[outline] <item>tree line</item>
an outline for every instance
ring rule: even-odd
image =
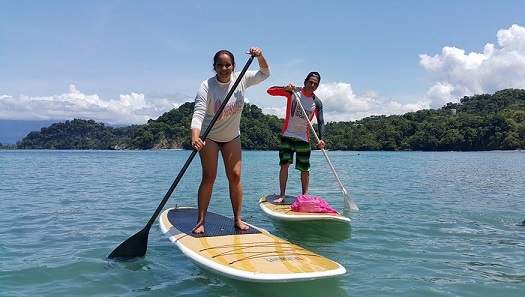
[[[505,89],[492,94],[466,96],[457,103],[449,103],[439,109],[426,109],[399,115],[384,116],[386,115],[371,116],[357,121],[335,122],[326,122],[325,133],[326,148],[332,150],[349,150],[358,151],[373,150],[396,151],[472,151],[525,149],[525,89]],[[164,149],[191,149],[190,126],[194,103],[188,102],[175,109],[168,111],[155,120],[151,119],[145,124],[122,127],[113,127],[91,120],[77,119],[53,124],[38,131],[33,131],[11,148],[20,149],[131,150]],[[272,115],[265,115],[257,105],[245,104],[241,121],[241,136],[243,150],[278,150],[280,134],[284,120]]]

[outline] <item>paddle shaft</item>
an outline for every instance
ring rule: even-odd
[[[345,200],[348,204],[350,208],[354,210],[358,210],[358,208],[356,204],[352,201],[343,185],[338,176],[326,152],[324,148],[321,148],[321,152],[322,151],[327,162],[332,172],[338,183],[340,188],[343,193]],[[302,112],[305,117],[317,143],[319,143],[320,140],[312,124],[309,119],[308,115],[305,110],[300,101],[300,95],[298,95],[294,90],[293,94]]]
[[[129,259],[137,257],[141,257],[145,255],[147,247],[148,234],[151,227],[169,199],[171,195],[194,158],[198,151],[194,148],[192,152],[159,205],[143,229],[117,247],[108,257],[111,259]],[[205,131],[200,137],[204,141],[224,109],[235,90],[254,59],[254,56],[251,56],[242,70],[217,111]]]

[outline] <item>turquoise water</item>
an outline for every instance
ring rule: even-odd
[[[310,282],[278,284],[254,284],[231,280],[202,271],[190,261],[161,233],[157,223],[151,229],[146,257],[132,262],[111,262],[105,257],[123,241],[144,227],[188,157],[190,151],[0,151],[0,295],[7,296],[378,296],[522,296],[525,288],[525,227],[515,226],[525,219],[525,152],[445,152],[435,153],[413,152],[328,152],[339,178],[361,210],[351,213],[351,228],[314,224],[278,224],[262,214],[256,202],[262,195],[278,192],[276,152],[244,152],[243,181],[245,190],[243,214],[244,220],[340,263],[348,270],[343,277]],[[343,207],[343,195],[321,152],[313,152],[310,194],[324,197],[334,208]],[[200,169],[198,156],[190,166],[165,207],[177,205],[195,206]],[[224,173],[221,167],[210,210],[224,215],[232,216]],[[289,194],[298,195],[300,188],[298,172],[290,169]]]

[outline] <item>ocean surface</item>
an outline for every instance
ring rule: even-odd
[[[191,151],[88,151],[0,150],[0,296],[331,296],[505,296],[525,296],[525,226],[518,226],[525,218],[525,152],[351,152],[329,151],[328,155],[343,185],[361,210],[350,213],[351,227],[342,229],[320,224],[284,224],[273,221],[261,212],[257,202],[262,195],[278,193],[278,152],[243,151],[244,220],[270,232],[340,263],[348,270],[342,277],[307,282],[276,284],[255,284],[228,279],[201,270],[162,234],[157,222],[151,228],[146,256],[130,262],[109,261],[106,256],[122,242],[145,226],[189,156]],[[321,196],[340,211],[343,206],[343,195],[322,153],[316,150],[312,156],[310,195]],[[200,178],[200,159],[196,156],[165,206],[196,206],[196,194]],[[232,215],[222,163],[209,210],[228,216]],[[299,173],[291,167],[287,194],[298,195],[300,190]]]

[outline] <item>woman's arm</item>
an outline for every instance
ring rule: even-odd
[[[269,69],[269,66],[263,54],[261,49],[256,47],[251,47],[248,53],[253,56],[257,58],[259,66],[259,68],[264,69]]]

